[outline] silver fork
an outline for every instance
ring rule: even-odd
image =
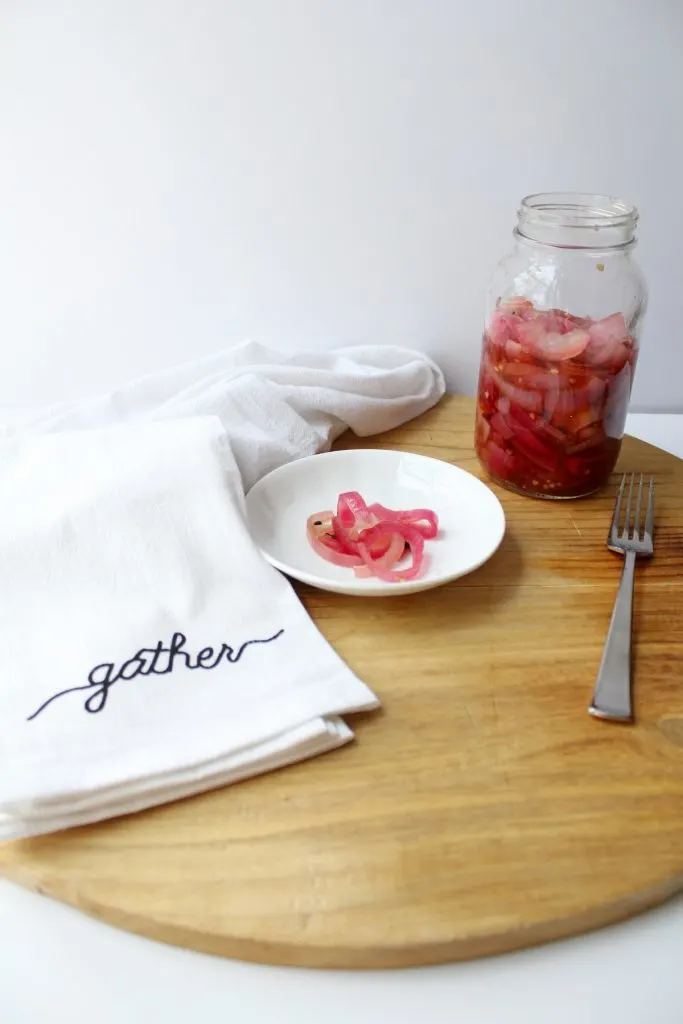
[[[598,718],[614,721],[627,722],[633,720],[631,673],[631,646],[633,589],[636,557],[648,558],[653,555],[654,483],[650,477],[644,525],[642,521],[643,491],[643,474],[639,476],[636,505],[632,529],[631,518],[635,479],[635,474],[631,474],[628,484],[628,494],[623,525],[621,521],[621,510],[628,477],[623,475],[617,496],[608,538],[608,549],[625,556],[624,565],[589,713]]]

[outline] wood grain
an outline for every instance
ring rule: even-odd
[[[581,502],[539,502],[498,490],[508,518],[508,533],[497,555],[478,572],[443,588],[410,596],[363,601],[301,587],[300,594],[322,632],[382,699],[383,711],[354,718],[357,742],[332,754],[213,793],[107,823],[0,847],[1,873],[121,927],[166,942],[242,959],[284,964],[365,968],[424,964],[496,953],[598,927],[655,904],[683,887],[683,463],[653,447],[627,438],[618,469],[651,471],[657,478],[656,558],[637,572],[635,726],[598,722],[586,714],[621,566],[604,547],[614,488]],[[425,417],[381,438],[343,444],[404,449],[444,458],[482,476],[472,450],[473,402],[449,398]]]

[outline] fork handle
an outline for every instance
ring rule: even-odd
[[[609,628],[589,713],[596,717],[607,720],[626,722],[633,720],[631,688],[631,646],[633,591],[636,556],[635,551],[627,551]]]

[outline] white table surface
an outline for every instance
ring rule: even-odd
[[[188,1020],[195,1024],[385,1024],[676,1024],[683,1023],[683,897],[629,921],[584,936],[501,957],[439,967],[387,972],[322,972],[256,966],[209,957],[153,943],[91,920],[70,908],[0,881],[0,1024],[45,1024],[64,1021],[70,1024],[179,1024]],[[633,415],[629,419],[627,431],[683,457],[683,415]]]

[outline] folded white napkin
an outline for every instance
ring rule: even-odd
[[[249,343],[223,355],[139,381],[107,397],[16,419],[0,431],[0,574],[6,599],[0,603],[0,839],[12,839],[108,818],[204,791],[332,749],[353,738],[340,714],[376,706],[376,697],[346,666],[315,628],[286,579],[262,559],[250,539],[243,515],[243,492],[263,474],[288,460],[322,450],[349,425],[360,435],[389,429],[434,405],[445,389],[440,371],[424,356],[385,346],[290,358]]]

